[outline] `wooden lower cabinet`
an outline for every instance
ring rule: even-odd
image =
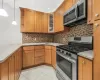
[[[15,63],[15,57],[13,56],[11,56],[9,60],[9,80],[14,80],[15,78],[15,73],[14,70],[15,72],[14,68],[15,70],[14,64],[15,66],[14,61]]]
[[[21,57],[22,53],[22,49],[21,48],[19,49],[5,61],[1,63],[0,64],[0,80],[18,80],[19,78],[22,67],[22,55]]]
[[[56,67],[56,47],[54,46],[52,46],[52,57],[51,55],[52,65],[55,69]]]
[[[52,50],[50,49],[45,49],[45,63],[47,64],[51,64],[51,54]]]
[[[39,65],[44,63],[44,56],[40,56],[42,57],[36,57],[35,60],[35,65]]]
[[[34,65],[34,50],[30,50],[32,51],[23,51],[23,68],[29,67]]]
[[[5,62],[1,63],[1,79],[0,80],[9,80],[9,61],[7,59]]]
[[[93,69],[92,65],[92,61],[89,60],[82,57],[78,57],[78,80],[93,80],[93,76],[92,73],[93,75],[93,70],[91,69]]]

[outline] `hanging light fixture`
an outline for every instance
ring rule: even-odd
[[[17,22],[15,20],[15,0],[14,1],[14,20],[12,22],[13,25],[17,25]]]
[[[8,15],[4,8],[3,7],[3,0],[2,1],[2,8],[0,10],[0,16],[8,17]]]

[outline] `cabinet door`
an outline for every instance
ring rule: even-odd
[[[15,65],[14,64],[15,60],[14,56],[11,56],[9,59],[9,80],[14,80],[15,78],[15,73],[14,70],[15,72],[14,68],[15,70]]]
[[[24,12],[24,29],[25,31],[23,32],[34,32],[34,28],[35,18],[35,11],[29,10],[30,9],[25,9]]]
[[[52,47],[52,65],[55,69],[56,67],[56,47]]]
[[[65,8],[65,12],[71,8],[73,4],[73,0],[65,0],[64,3],[65,7],[63,8]]]
[[[65,11],[64,8],[65,7],[63,3],[57,10],[54,14],[54,31],[56,32],[63,31],[64,30],[63,21],[63,16]]]
[[[41,12],[36,11],[35,18],[35,22],[36,26],[35,24],[35,30],[33,31],[37,32],[41,32],[41,23],[42,25],[41,21],[42,23],[41,17],[42,19],[41,14]]]
[[[29,67],[34,65],[34,50],[32,51],[24,51],[23,54],[23,68]]]
[[[83,80],[92,80],[92,76],[93,78],[92,73],[93,73],[92,68],[92,61],[88,60],[89,59],[85,59],[83,63]]]
[[[94,66],[93,64],[94,68],[93,71],[94,69],[94,79],[92,80],[99,80],[100,78],[100,20],[98,20],[94,22]]]
[[[2,63],[1,64],[1,74],[0,72],[1,76],[0,75],[1,79],[0,80],[9,80],[9,61],[8,60]]]
[[[78,57],[78,80],[83,80],[83,64],[84,58],[80,57]]]
[[[44,13],[43,20],[43,28],[42,29],[44,33],[48,33],[48,19],[49,15],[46,13]]]
[[[50,64],[51,64],[51,52],[52,50],[45,49],[45,63]]]
[[[87,23],[89,24],[93,24],[93,0],[88,0],[88,18]]]
[[[81,57],[79,57],[78,60],[78,80],[92,80],[92,73],[93,75],[92,68],[92,61],[89,60]]]
[[[93,10],[94,14],[94,20],[96,20],[100,19],[100,13],[99,6],[100,8],[99,4],[100,6],[99,2],[100,4],[100,0],[93,0],[93,5],[94,9],[93,7],[94,11]]]

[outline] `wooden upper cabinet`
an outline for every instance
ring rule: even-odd
[[[34,32],[34,28],[35,18],[35,11],[30,10],[26,9],[24,11],[24,30],[21,31],[26,32]]]
[[[87,23],[89,24],[93,24],[93,0],[88,0],[88,7],[87,5],[88,11],[88,15],[87,18],[88,16],[87,20],[88,18]]]
[[[72,0],[74,6],[79,0]]]
[[[63,21],[63,17],[65,10],[65,3],[63,3],[54,13],[54,32],[59,32],[64,30]]]
[[[78,80],[93,80],[92,77],[93,79],[92,75],[93,71],[92,72],[93,68],[92,65],[92,61],[89,60],[81,57],[78,57]]]
[[[99,2],[100,4],[100,0],[93,0],[93,6],[94,12],[93,10],[94,14],[94,20],[96,20],[100,19],[100,11],[99,6],[100,8],[99,4],[100,6]]]
[[[69,0],[65,0],[64,3],[65,8],[64,6],[65,10],[65,12],[71,8],[74,2],[75,2],[77,1]]]
[[[23,8],[19,9],[21,10],[21,32],[33,32],[44,33],[48,33],[48,13],[45,13],[33,10]]]

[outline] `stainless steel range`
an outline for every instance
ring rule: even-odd
[[[59,80],[77,80],[77,78],[78,74],[77,76],[78,71],[77,67],[78,61],[78,55],[76,55],[80,52],[91,50],[93,49],[92,46],[92,37],[72,37],[68,39],[70,40],[69,41],[68,45],[65,45],[57,46],[56,54],[57,52],[56,56],[57,56],[56,62],[57,60],[56,73],[56,74]]]

